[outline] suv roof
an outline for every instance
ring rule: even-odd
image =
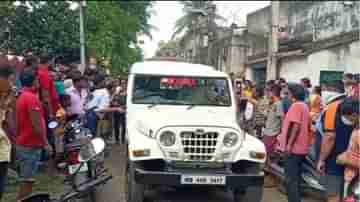
[[[191,76],[195,76],[216,77],[229,77],[226,73],[219,71],[215,70],[215,68],[205,65],[188,63],[182,62],[168,61],[164,61],[147,61],[134,64],[131,68],[130,73],[133,74],[138,74],[161,75],[168,75]]]
[[[176,57],[166,57],[160,56],[162,57],[154,57],[147,59],[144,60],[147,61],[167,61],[182,62],[186,62],[186,60],[182,58]]]

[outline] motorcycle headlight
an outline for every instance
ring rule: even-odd
[[[169,147],[174,145],[176,141],[176,137],[175,133],[174,133],[170,131],[166,131],[162,133],[161,134],[159,138],[161,144],[166,147]]]
[[[237,136],[239,135],[233,132],[231,132],[227,133],[224,137],[223,141],[223,145],[227,147],[232,147],[236,145],[238,141],[239,137]]]

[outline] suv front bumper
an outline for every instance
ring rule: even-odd
[[[221,176],[225,176],[226,180],[225,185],[196,185],[199,186],[223,186],[231,188],[237,188],[258,187],[262,187],[264,183],[264,173],[262,172],[255,174],[235,174],[223,173],[215,172],[217,173],[208,172],[204,173],[204,172],[199,173],[195,172],[186,172],[182,173],[178,172],[154,171],[147,171],[136,167],[135,172],[135,179],[137,183],[141,184],[156,185],[179,186],[190,186],[187,184],[182,184],[181,179],[182,175],[196,175]],[[195,185],[189,185],[192,186],[197,186]]]

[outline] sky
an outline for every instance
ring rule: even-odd
[[[176,1],[156,1],[154,7],[154,13],[150,19],[150,23],[159,29],[152,31],[153,40],[151,40],[147,37],[141,37],[139,38],[145,42],[141,46],[144,52],[145,58],[151,57],[155,54],[157,47],[158,42],[162,40],[166,41],[170,40],[171,36],[173,32],[174,25],[176,20],[182,16],[182,6]],[[241,26],[246,24],[246,16],[247,14],[267,6],[270,4],[270,1],[215,1],[216,6],[217,4],[218,13],[227,19],[225,25],[229,25],[234,22]]]

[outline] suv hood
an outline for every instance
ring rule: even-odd
[[[131,116],[130,120],[134,120],[138,124],[148,127],[154,130],[157,130],[163,127],[170,126],[212,126],[238,128],[236,120],[236,115],[234,111],[230,108],[214,107],[210,107],[196,106],[190,109],[186,106],[187,107],[173,107],[171,108],[155,107],[151,109],[141,110],[132,114],[128,114]]]

